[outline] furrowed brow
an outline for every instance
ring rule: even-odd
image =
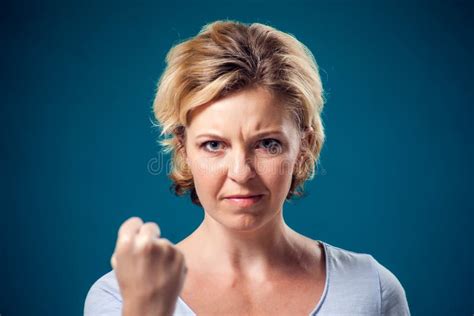
[[[274,135],[278,135],[283,136],[286,134],[281,131],[282,130],[272,130],[268,131],[265,131],[257,133],[251,137],[252,139],[257,138],[262,138]],[[204,133],[196,136],[196,139],[205,138],[217,138],[221,139],[226,138],[217,133]]]

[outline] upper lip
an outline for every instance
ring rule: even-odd
[[[261,194],[239,194],[237,195],[232,195],[226,196],[223,198],[248,198],[263,195]]]

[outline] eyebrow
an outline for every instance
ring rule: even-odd
[[[268,131],[264,131],[256,134],[251,137],[253,138],[257,138],[266,137],[272,135],[279,135],[284,136],[285,134],[280,130],[272,130]],[[200,134],[196,136],[196,139],[203,138],[226,138],[216,133],[203,133],[205,134]]]

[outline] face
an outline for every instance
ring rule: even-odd
[[[208,217],[231,229],[242,231],[254,230],[280,215],[283,204],[290,188],[293,170],[299,151],[301,140],[295,124],[281,105],[268,91],[260,87],[245,90],[232,94],[215,102],[198,107],[190,113],[185,146],[186,160],[192,172],[195,186],[199,199]]]

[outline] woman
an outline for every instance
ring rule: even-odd
[[[292,36],[262,24],[245,24],[229,21],[218,21],[205,26],[197,36],[173,47],[167,56],[167,68],[160,80],[154,104],[154,113],[166,138],[162,143],[172,154],[174,164],[171,177],[177,195],[189,194],[193,203],[202,206],[205,218],[195,231],[175,246],[161,236],[157,223],[145,223],[138,217],[129,218],[120,227],[115,251],[111,259],[113,270],[102,277],[91,288],[85,302],[85,315],[226,315],[410,315],[404,290],[396,277],[370,255],[351,252],[304,236],[289,228],[283,217],[283,202],[301,194],[304,182],[313,177],[324,140],[324,131],[320,115],[323,108],[323,92],[316,62],[308,49]]]

